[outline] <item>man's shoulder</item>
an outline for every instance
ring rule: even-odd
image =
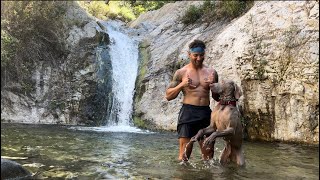
[[[208,71],[208,70],[216,73],[217,72],[213,67],[207,66],[203,66],[203,69],[207,71]]]
[[[182,67],[175,72],[182,73],[183,73],[187,71],[189,66],[187,65],[186,65]]]

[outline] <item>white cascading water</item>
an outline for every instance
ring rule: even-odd
[[[110,39],[109,51],[111,59],[112,67],[113,85],[112,90],[114,95],[111,113],[108,117],[107,122],[109,123],[105,126],[95,128],[95,130],[100,131],[125,132],[140,132],[141,130],[135,127],[131,126],[130,122],[132,113],[132,107],[135,84],[138,68],[138,42],[124,33],[120,31],[120,26],[119,22],[114,21],[111,21],[100,23],[105,26]]]
[[[107,31],[111,42],[109,48],[110,46],[110,55],[112,64],[113,82],[113,90],[115,102],[112,107],[112,112],[116,114],[117,120],[108,119],[109,125],[114,125],[125,126],[129,125],[130,120],[132,112],[132,105],[134,92],[135,82],[137,74],[138,64],[138,46],[137,42],[130,38],[125,34],[119,31],[116,26],[108,25],[107,26]],[[113,118],[113,115],[108,117]]]
[[[112,65],[113,87],[112,91],[114,96],[111,108],[111,112],[108,116],[106,120],[108,122],[106,126],[96,127],[82,127],[74,128],[72,129],[85,130],[103,131],[114,132],[123,132],[146,133],[151,133],[148,131],[144,131],[135,127],[131,125],[130,120],[131,120],[133,99],[135,85],[135,81],[137,76],[138,66],[138,41],[133,38],[135,37],[130,37],[123,32],[126,29],[121,29],[121,23],[114,21],[100,22],[107,30],[110,40],[109,50]]]

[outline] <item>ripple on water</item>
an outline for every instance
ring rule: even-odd
[[[134,127],[126,125],[121,126],[121,125],[117,126],[108,126],[94,127],[90,127],[78,126],[70,127],[69,129],[79,130],[86,131],[106,132],[118,132],[133,133],[150,134],[156,133],[148,130],[144,130]]]
[[[21,164],[35,164],[28,167],[26,167],[34,173],[38,173],[43,179],[66,179],[70,178],[77,179],[186,179],[309,179],[318,179],[319,173],[319,161],[318,148],[307,147],[299,145],[251,142],[244,142],[244,151],[246,163],[245,168],[239,168],[232,165],[225,167],[220,166],[218,158],[224,146],[224,141],[217,140],[215,147],[215,153],[214,160],[207,162],[202,162],[199,148],[199,144],[195,144],[188,166],[179,165],[177,160],[178,152],[178,141],[176,133],[163,132],[159,133],[104,132],[70,129],[68,127],[53,125],[42,126],[5,124],[1,126],[1,147],[2,145],[1,153],[2,157],[16,157],[15,161]]]

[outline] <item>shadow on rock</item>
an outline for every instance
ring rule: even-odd
[[[16,180],[28,180],[33,179],[32,174],[20,164],[14,161],[1,158],[1,180],[7,180],[5,179]]]

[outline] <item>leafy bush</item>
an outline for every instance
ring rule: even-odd
[[[202,17],[203,11],[203,9],[195,6],[193,5],[191,5],[187,10],[185,14],[182,18],[181,21],[185,24],[190,24],[195,23],[198,19]]]
[[[174,2],[176,1],[135,1],[132,5],[133,11],[136,16],[137,17],[143,13],[145,13],[145,12],[159,9],[164,5],[167,3]]]
[[[12,82],[20,84],[25,91],[30,91],[33,83],[32,78],[32,72],[37,62],[42,61],[50,63],[56,61],[63,56],[64,48],[63,40],[64,30],[60,27],[63,27],[63,18],[66,11],[66,7],[69,3],[68,2],[38,1],[5,1],[1,3],[1,73],[1,88],[6,86],[7,82]]]
[[[111,1],[107,4],[103,1],[90,1],[89,3],[84,1],[78,1],[79,5],[83,7],[88,12],[93,16],[99,19],[105,20],[110,19],[115,19],[117,18],[122,20],[126,22],[136,18],[130,7],[130,3],[129,2],[119,1]]]
[[[112,19],[119,19],[123,21],[127,22],[131,21],[135,19],[141,14],[151,10],[155,10],[160,8],[166,3],[173,2],[171,1],[109,1],[106,5],[105,1],[90,1],[89,3],[84,1],[78,1],[79,5],[86,9],[91,15],[103,20]]]
[[[253,1],[222,1],[221,6],[221,16],[224,17],[222,16],[233,18],[237,17],[247,10],[248,6],[252,6]]]
[[[7,66],[11,58],[12,59],[16,53],[17,47],[19,41],[14,37],[13,37],[5,30],[1,30],[1,67],[3,67]]]
[[[104,19],[106,18],[105,16],[109,10],[109,6],[107,5],[102,1],[92,1],[87,7],[87,11],[92,15],[100,19]]]
[[[206,0],[202,5],[197,7],[193,5],[190,6],[187,10],[184,15],[181,19],[182,23],[186,25],[192,24],[197,22],[197,21],[201,19],[201,22],[207,22],[209,23],[214,21],[215,20],[224,19],[228,19],[230,20],[239,16],[243,13],[250,9],[253,5],[253,1],[238,1],[240,0],[234,1],[214,1]]]

